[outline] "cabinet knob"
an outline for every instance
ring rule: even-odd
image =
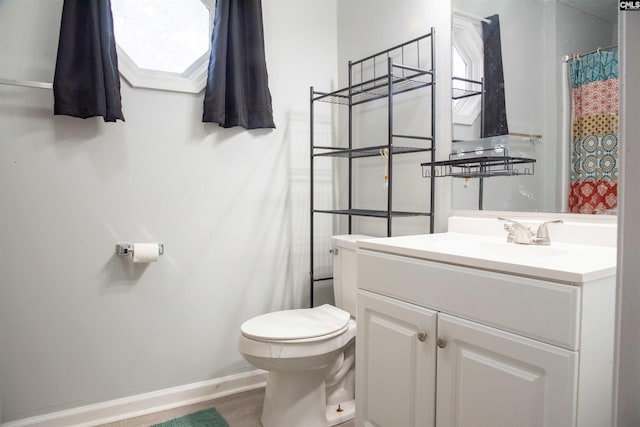
[[[447,344],[447,342],[446,338],[442,337],[438,337],[436,341],[436,345],[440,348],[445,348]]]
[[[423,331],[419,331],[417,334],[417,339],[422,342],[424,342],[425,341],[427,337],[427,333]]]

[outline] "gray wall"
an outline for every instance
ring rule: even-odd
[[[99,120],[52,117],[52,94],[46,91],[0,86],[0,393],[2,422],[223,376],[251,369],[235,351],[239,325],[247,318],[266,311],[306,304],[307,255],[307,183],[308,86],[338,88],[337,75],[346,53],[337,62],[337,8],[347,3],[327,0],[263,0],[271,90],[278,129],[272,132],[227,130],[199,123],[202,96],[133,89],[123,82],[123,102],[127,123],[105,125]],[[52,81],[62,0],[3,0],[0,4],[0,77]],[[624,167],[622,184],[620,258],[618,418],[620,426],[638,424],[638,329],[637,254],[638,202],[624,185],[638,180],[636,168]],[[168,251],[159,263],[133,268],[112,255],[117,241],[163,241]],[[449,2],[438,2],[436,10],[426,10],[439,27],[443,25]],[[637,94],[638,57],[630,58],[627,73]],[[629,11],[630,24],[620,28],[637,40],[638,16]],[[352,16],[351,24],[382,37],[371,22]],[[639,155],[631,144],[625,145],[625,164],[633,164]],[[626,121],[628,139],[639,137],[638,124]],[[438,217],[446,220],[448,188],[440,184],[445,212]],[[448,61],[440,60],[439,75],[448,75]],[[332,116],[328,113],[323,132],[330,133]],[[449,137],[440,123],[440,145]],[[439,111],[442,123],[450,123],[445,111]],[[438,41],[449,37],[439,30]],[[386,14],[379,10],[378,25]]]
[[[105,124],[100,120],[52,116],[52,91],[0,85],[0,268],[2,280],[0,288],[0,379],[3,422],[220,377],[252,369],[235,350],[240,324],[248,318],[272,310],[303,306],[307,301],[307,246],[299,243],[308,236],[308,172],[308,86],[336,84],[336,0],[263,0],[268,69],[277,129],[273,131],[224,130],[216,125],[200,123],[203,96],[132,88],[123,80],[122,94],[126,123]],[[0,5],[0,77],[17,79],[52,81],[62,0],[3,0]],[[134,266],[114,256],[115,243],[154,241],[165,243],[166,253],[156,264]]]
[[[348,61],[360,59],[427,33],[431,27],[435,27],[436,55],[436,143],[438,159],[448,156],[451,144],[450,78],[451,72],[450,42],[451,38],[450,1],[434,0],[352,0],[338,2],[338,68],[340,87],[348,86]],[[429,190],[429,181],[423,178],[420,163],[430,160],[429,153],[396,156],[394,162],[393,208],[397,210],[416,211],[428,210]],[[381,157],[354,160],[354,207],[366,209],[386,209],[387,191],[384,185],[384,169]],[[431,111],[429,90],[421,89],[410,93],[396,96],[394,104],[394,132],[409,135],[428,135],[430,130]],[[354,107],[354,145],[363,146],[387,144],[387,99]],[[435,230],[445,231],[450,208],[450,182],[446,180],[436,180]],[[427,217],[393,219],[393,235],[429,233],[429,223]],[[382,219],[354,218],[354,232],[369,235],[386,236],[386,221]],[[348,117],[343,110],[339,118],[339,142],[346,147],[348,134],[347,129]],[[342,206],[346,206],[347,173],[343,168],[340,172],[340,193]],[[395,139],[394,144],[412,146],[413,141]]]

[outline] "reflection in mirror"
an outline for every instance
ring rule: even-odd
[[[495,106],[490,93],[456,99],[462,91],[479,90],[465,80],[453,80],[453,154],[477,150],[486,153],[497,145],[503,146],[510,157],[534,159],[534,172],[528,175],[520,166],[516,176],[495,176],[452,180],[452,205],[454,209],[594,213],[615,214],[617,205],[618,121],[617,65],[617,3],[613,0],[564,0],[560,1],[520,0],[453,0],[452,34],[454,77],[483,82],[484,77],[483,22],[493,15],[499,16],[506,114],[509,136],[480,139],[482,128],[490,128],[482,120],[492,120],[487,108]]]

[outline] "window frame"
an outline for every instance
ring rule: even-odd
[[[177,92],[190,93],[199,93],[205,88],[208,74],[208,65],[210,54],[210,46],[204,54],[199,57],[182,73],[176,73],[150,69],[139,67],[136,63],[118,43],[116,38],[116,48],[118,56],[118,66],[120,74],[132,87],[138,88],[153,89]],[[209,38],[211,38],[215,14],[215,4],[216,0],[200,0],[209,11]]]
[[[483,49],[482,30],[479,24],[468,18],[454,14],[452,21],[452,51],[454,47],[463,58],[467,66],[467,76],[456,76],[478,81],[482,79],[484,73],[483,64],[484,54]],[[481,96],[474,96],[452,101],[452,115],[453,123],[457,125],[464,125],[469,126],[473,125],[480,115],[482,106]],[[478,90],[478,85],[468,84],[468,90]]]

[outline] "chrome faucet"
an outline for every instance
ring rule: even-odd
[[[536,234],[534,238],[534,244],[541,245],[548,245],[551,243],[549,234],[548,229],[548,224],[553,223],[563,223],[563,220],[552,220],[542,223],[538,228]]]
[[[499,220],[506,221],[504,228],[508,233],[507,238],[507,242],[531,245],[550,245],[550,239],[548,229],[548,224],[553,223],[562,223],[562,220],[553,220],[542,223],[538,228],[536,233],[534,234],[530,227],[528,227],[516,221],[506,218],[498,217]]]
[[[507,238],[507,242],[521,244],[532,244],[534,235],[530,228],[516,221],[505,218],[498,217],[499,220],[507,221],[504,225],[504,230],[508,232]]]

